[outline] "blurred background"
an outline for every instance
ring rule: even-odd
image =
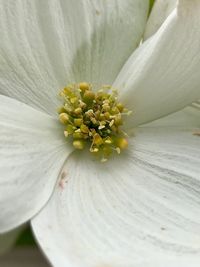
[[[15,243],[13,244],[9,250],[5,253],[1,247],[0,249],[0,267],[50,267],[45,258],[42,254],[35,241],[30,228],[29,226],[28,226],[24,228],[24,229],[19,235],[16,239]],[[1,240],[0,244],[3,245],[3,239],[7,238],[8,239],[10,237],[8,236],[0,236],[0,240]],[[4,244],[8,243],[6,239]]]

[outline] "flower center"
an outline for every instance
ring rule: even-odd
[[[128,143],[125,133],[121,129],[123,122],[123,115],[129,115],[130,113],[118,100],[117,91],[110,86],[102,86],[97,90],[93,91],[93,86],[85,82],[77,84],[71,84],[64,88],[59,94],[62,100],[63,104],[58,110],[60,122],[65,126],[64,131],[65,137],[71,139],[75,149],[83,150],[89,143],[89,151],[100,156],[101,161],[106,161],[115,150],[119,155],[122,150],[127,149]]]

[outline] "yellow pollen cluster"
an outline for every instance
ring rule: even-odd
[[[115,151],[120,155],[121,150],[126,149],[128,145],[125,133],[119,128],[123,123],[123,115],[129,115],[130,112],[117,100],[117,92],[109,86],[103,86],[97,90],[93,91],[92,85],[84,82],[77,84],[71,84],[64,88],[60,93],[60,97],[62,98],[63,104],[58,110],[60,122],[65,126],[64,133],[65,137],[72,139],[73,146],[77,149],[82,150],[88,143],[90,152],[100,155],[102,161],[106,161],[112,152]]]

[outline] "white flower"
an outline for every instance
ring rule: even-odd
[[[200,98],[200,0],[179,0],[176,7],[162,24],[158,18],[160,14],[154,11],[146,29],[146,38],[155,32],[153,36],[149,38],[133,52],[139,43],[145,30],[148,8],[148,0],[59,0],[42,1],[38,0],[0,0],[0,9],[0,104],[0,233],[6,232],[30,220],[38,242],[52,264],[57,267],[73,267],[77,266],[92,267],[150,267],[162,266],[167,267],[200,266],[200,176],[200,137],[194,134],[200,128],[200,114],[198,104],[196,109],[190,108],[185,111],[146,125],[144,123],[151,122],[183,108]],[[103,164],[93,160],[87,154],[74,152],[71,145],[67,145],[55,111],[58,105],[57,94],[67,83],[83,81],[98,84],[110,84],[119,89],[120,99],[128,108],[134,111],[134,115],[130,116],[125,126],[128,131],[133,131],[134,135],[130,138],[127,151]],[[163,0],[157,8],[163,10]],[[167,16],[163,11],[162,20]],[[152,19],[154,26],[149,26]]]

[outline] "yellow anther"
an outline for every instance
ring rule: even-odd
[[[97,128],[100,130],[105,128],[105,125],[101,125]]]
[[[99,152],[99,149],[96,147],[92,148],[94,147],[90,148],[90,152],[95,153]]]
[[[62,90],[59,94],[59,96],[64,98],[65,96],[64,92]]]
[[[84,137],[84,135],[80,132],[74,132],[73,134],[73,138],[76,139],[83,139]]]
[[[123,104],[119,103],[118,102],[117,107],[120,112],[123,112],[124,108]]]
[[[116,146],[121,149],[123,150],[127,148],[128,146],[128,142],[126,138],[120,137],[116,139]]]
[[[79,82],[79,87],[82,92],[86,92],[85,91],[90,89],[90,85],[89,84],[85,82],[81,82],[80,84]]]
[[[79,107],[75,109],[74,112],[76,115],[80,115],[82,112],[82,111],[81,107]]]
[[[104,115],[106,120],[109,120],[110,118],[110,113],[109,112],[105,112]]]
[[[83,123],[83,119],[81,118],[76,118],[78,119],[74,119],[74,124],[75,126],[79,126],[80,127]]]
[[[71,106],[67,103],[64,105],[65,113],[66,111],[69,115],[72,111],[72,110]]]
[[[110,128],[111,127],[114,125],[114,121],[113,118],[109,124]]]
[[[98,124],[98,120],[97,122],[96,118],[92,117],[90,119],[93,124],[96,125]]]
[[[104,114],[100,114],[99,118],[101,121],[105,120],[105,115]]]
[[[66,126],[66,130],[64,131],[67,131],[69,135],[73,134],[73,133],[75,130],[77,128],[72,125],[70,124]]]
[[[89,133],[89,129],[86,125],[82,124],[80,127],[81,132],[84,133]]]
[[[94,114],[96,119],[99,120],[99,117],[101,113],[100,110],[97,110],[97,112],[96,110]]]
[[[83,94],[83,98],[84,102],[89,103],[87,102],[92,102],[95,98],[95,93],[91,91],[87,91],[89,90],[85,91],[84,96]]]
[[[71,89],[69,87],[65,87],[61,92],[62,92],[66,95],[70,95],[71,93]]]
[[[107,99],[106,98],[103,102],[103,106],[107,104],[108,105],[110,105],[110,101]]]
[[[116,115],[114,119],[115,125],[119,126],[120,125],[122,124],[122,118],[120,113]]]
[[[65,113],[61,113],[60,115],[59,113],[59,119],[62,124],[66,124],[70,121],[69,116],[69,115]]]
[[[60,92],[60,96],[65,96],[63,97],[70,96],[71,96],[72,92],[71,93],[71,88],[70,87],[67,87],[63,88],[64,89]]]
[[[110,106],[108,104],[104,104],[102,107],[104,111],[109,111],[110,110]]]
[[[111,137],[106,137],[105,141],[103,141],[107,144],[112,144],[113,143],[113,139],[112,141]]]
[[[119,109],[117,107],[113,107],[111,111],[112,114],[118,114],[119,113]]]
[[[90,117],[94,115],[94,111],[91,109],[90,109],[86,111],[85,114],[87,117]]]
[[[119,155],[121,153],[121,149],[118,147],[116,147],[116,150]]]
[[[103,144],[103,140],[101,136],[97,133],[96,133],[93,138],[93,143],[98,146],[99,146]]]
[[[60,107],[58,108],[57,109],[57,113],[60,114],[66,112],[65,108],[64,107]]]
[[[76,149],[80,150],[84,149],[85,145],[85,142],[82,140],[75,140],[73,141],[73,145]]]
[[[78,98],[76,97],[72,97],[71,99],[70,97],[70,101],[73,105],[74,104],[78,101]]]
[[[67,137],[69,136],[69,132],[68,131],[64,131],[64,136]]]
[[[86,103],[85,103],[81,100],[79,100],[79,103],[82,110],[86,108],[87,107]]]

